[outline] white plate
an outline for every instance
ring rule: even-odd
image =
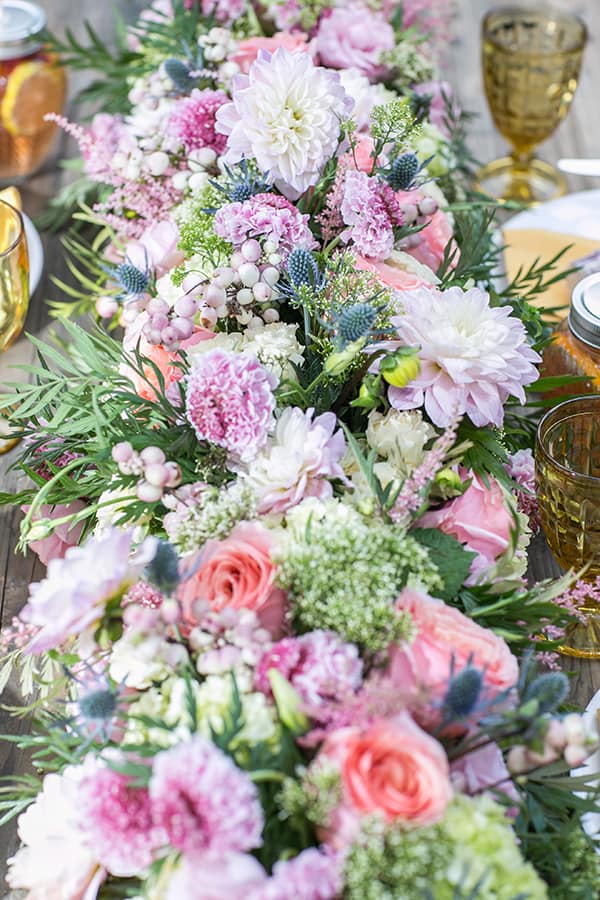
[[[587,834],[596,841],[600,840],[600,811],[586,813],[582,818],[582,825]],[[600,778],[600,748],[585,761],[582,766],[572,771],[572,775],[596,775]],[[589,702],[583,715],[587,727],[593,732],[598,709],[600,709],[600,689]],[[600,195],[600,191],[590,192],[595,193]],[[600,845],[597,850],[600,854]]]
[[[32,296],[39,283],[43,269],[44,259],[44,255],[42,243],[39,234],[30,218],[24,213],[22,213],[27,241],[29,258],[29,288],[30,296]]]
[[[503,226],[504,230],[539,229],[554,231],[600,241],[600,190],[590,190],[570,194],[549,202],[519,213],[508,220]]]

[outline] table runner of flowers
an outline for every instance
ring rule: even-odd
[[[561,268],[559,258],[501,283],[493,204],[469,190],[468,118],[439,74],[451,27],[445,2],[420,1],[329,4],[328,0],[156,1],[108,52],[90,28],[88,46],[68,35],[54,41],[66,64],[100,70],[88,93],[103,109],[87,126],[59,120],[80,144],[84,175],[69,192],[81,201],[64,249],[77,285],[64,285],[60,337],[36,344],[40,362],[2,398],[22,434],[23,492],[0,499],[24,507],[20,547],[35,551],[48,566],[46,578],[32,586],[20,617],[2,632],[2,684],[17,670],[32,719],[28,735],[10,738],[32,753],[33,770],[1,788],[5,820],[17,814],[21,847],[9,861],[8,884],[33,900],[134,897],[146,900],[301,900],[411,898],[442,900],[594,897],[600,875],[595,849],[581,822],[596,800],[587,779],[570,777],[598,744],[581,715],[565,708],[569,680],[556,667],[556,647],[574,613],[579,589],[569,578],[527,588],[526,547],[537,526],[532,451],[540,356],[550,328],[532,301]]]

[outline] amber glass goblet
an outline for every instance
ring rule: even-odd
[[[578,572],[586,567],[582,577],[586,581],[593,581],[600,573],[600,394],[563,401],[546,414],[539,423],[536,442],[536,483],[542,526],[552,553],[563,568]],[[600,606],[591,600],[585,600],[580,608],[587,618],[587,624],[579,623],[569,627],[561,651],[568,655],[600,659]]]
[[[567,113],[576,91],[587,34],[586,26],[577,16],[545,6],[538,9],[514,6],[491,9],[482,20],[482,63],[485,94],[496,127],[512,146],[511,154],[488,164],[477,172],[475,186],[479,190],[502,201],[513,200],[529,205],[546,201],[567,192],[565,177],[553,166],[534,156],[534,149],[552,134]]]
[[[5,201],[0,200],[0,353],[8,348],[16,339],[22,331],[27,313],[29,298],[29,266],[27,245],[23,219],[19,211]],[[7,410],[0,410],[0,455],[16,444],[17,440],[10,436],[10,425],[5,418]]]

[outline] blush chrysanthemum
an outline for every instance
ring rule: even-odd
[[[349,116],[354,102],[346,93],[337,73],[314,65],[309,53],[294,53],[279,47],[273,54],[262,50],[247,75],[236,76],[232,102],[220,108],[217,113],[217,131],[229,136],[225,160],[233,164],[245,157],[254,158],[262,171],[269,172],[276,185],[287,197],[294,199],[317,182],[326,163],[337,152],[341,121]]]
[[[149,789],[155,823],[166,831],[170,845],[186,854],[212,851],[221,854],[250,850],[260,845],[263,825],[263,815],[257,789],[248,776],[227,756],[210,741],[196,734],[191,739],[160,753],[154,758],[153,771]]]
[[[265,441],[268,433],[274,424],[273,413],[276,405],[273,390],[278,380],[251,355],[215,349],[197,357],[194,365],[186,380],[186,415],[199,440],[205,440],[225,448],[234,457],[243,462],[251,461]]]
[[[424,288],[400,294],[403,314],[391,319],[401,341],[385,343],[390,350],[403,345],[419,345],[420,372],[406,388],[390,387],[388,393],[390,404],[397,409],[406,410],[423,406],[434,424],[443,427],[449,426],[456,417],[466,413],[476,426],[502,425],[504,404],[510,395],[525,402],[524,386],[535,381],[538,376],[536,365],[541,359],[528,343],[528,336],[523,324],[512,312],[511,307],[491,307],[488,294],[477,287],[464,291],[457,286],[442,292]]]
[[[202,90],[194,89],[189,96],[177,101],[169,117],[167,124],[167,133],[168,137],[180,143],[188,153],[194,150],[210,146],[219,155],[225,149],[226,137],[216,132],[215,128],[217,111],[228,101],[227,95],[221,90],[216,91],[208,89]]]

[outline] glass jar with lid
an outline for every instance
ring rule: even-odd
[[[577,283],[572,292],[568,317],[562,321],[554,333],[552,341],[544,350],[542,372],[542,376],[572,375],[585,376],[587,381],[557,389],[551,393],[566,394],[600,393],[600,272],[588,276]]]
[[[40,166],[49,152],[57,127],[43,118],[48,113],[62,113],[65,101],[66,81],[64,71],[44,46],[45,12],[39,5],[29,0],[3,0],[0,4],[0,183],[10,183],[30,174]]]

